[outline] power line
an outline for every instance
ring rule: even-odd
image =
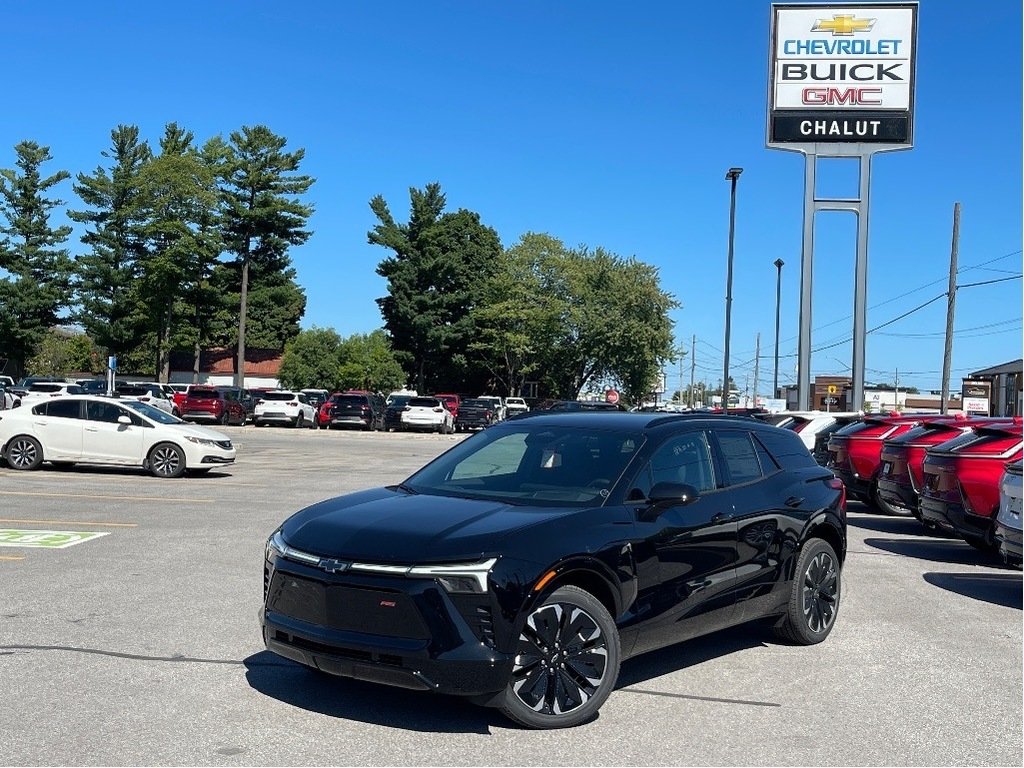
[[[1016,274],[1015,276],[984,281],[966,284],[956,286],[959,289],[974,287],[1010,281],[1020,279],[1024,275],[1020,274]]]

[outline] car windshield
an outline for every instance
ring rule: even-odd
[[[294,400],[296,396],[294,393],[286,392],[267,392],[260,396],[263,401],[289,401]]]
[[[151,420],[163,424],[170,424],[183,423],[180,419],[168,413],[146,403],[138,401],[124,401],[120,404],[145,416]]]
[[[515,421],[516,426],[493,427],[461,443],[409,478],[401,487],[417,493],[466,498],[491,500],[520,505],[581,507],[602,504],[608,493],[643,442],[642,434],[628,431],[590,429],[580,425],[556,426],[531,424]]]

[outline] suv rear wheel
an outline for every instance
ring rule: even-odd
[[[512,675],[505,692],[501,709],[506,716],[526,727],[540,729],[571,727],[585,722],[593,717],[612,691],[617,681],[621,656],[620,640],[616,626],[604,605],[591,594],[575,586],[565,586],[557,589],[529,614],[520,635]]]
[[[819,643],[827,637],[834,625],[838,612],[841,593],[841,576],[838,558],[830,545],[822,539],[814,538],[805,542],[796,566],[786,614],[775,630],[777,635],[793,643],[808,645]]]

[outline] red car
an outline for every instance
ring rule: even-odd
[[[926,419],[908,431],[896,437],[884,441],[881,453],[881,466],[877,483],[877,500],[884,511],[894,514],[912,514],[920,520],[920,491],[923,486],[923,462],[928,448],[938,445],[978,426],[1000,422],[1005,420],[958,414],[951,420],[944,417],[936,419]]]
[[[829,457],[826,465],[844,483],[848,495],[885,510],[877,500],[877,482],[881,467],[881,451],[884,442],[910,430],[926,418],[950,421],[955,417],[935,414],[906,414],[893,413],[888,415],[870,415],[839,430],[830,436],[827,446]]]
[[[998,544],[994,538],[995,518],[999,508],[1000,480],[1007,463],[1021,459],[1024,452],[1024,430],[1021,417],[976,427],[971,430],[927,450],[923,465],[923,483],[920,506],[922,521],[955,532],[976,548],[993,552],[998,551]]]
[[[223,425],[233,424],[244,425],[247,419],[247,413],[245,407],[237,399],[226,397],[224,393],[211,386],[192,386],[182,400],[179,407],[182,419],[186,421],[199,422],[212,422]]]

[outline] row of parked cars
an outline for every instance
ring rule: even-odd
[[[878,415],[851,413],[827,414],[811,412],[765,417],[780,426],[799,432],[818,463],[831,469],[844,484],[847,494],[888,514],[915,516],[927,530],[954,534],[982,551],[998,553],[1011,565],[1021,567],[1021,513],[1022,501],[1021,460],[1024,453],[1024,430],[1020,417],[890,413]]]

